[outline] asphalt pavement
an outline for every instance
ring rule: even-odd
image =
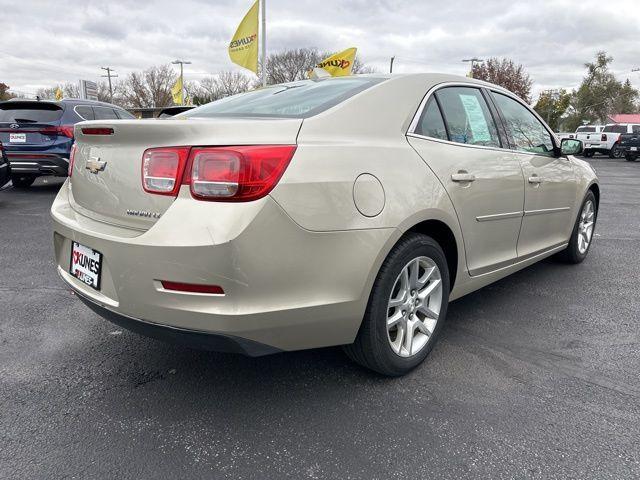
[[[602,200],[594,244],[586,261],[574,267],[546,260],[451,304],[442,337],[425,363],[403,379],[384,379],[351,363],[338,347],[257,358],[198,351],[165,344],[120,329],[90,312],[58,279],[54,266],[49,208],[61,181],[40,179],[27,192],[8,187],[0,193],[0,479],[113,478],[253,478],[257,479],[526,478],[632,479],[640,476],[640,164],[600,157],[591,160],[602,181]]]

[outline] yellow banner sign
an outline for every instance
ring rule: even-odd
[[[259,0],[256,0],[254,4],[244,17],[230,42],[228,50],[231,61],[256,73],[258,70],[258,36],[259,14]]]

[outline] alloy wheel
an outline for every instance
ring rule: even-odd
[[[392,289],[387,308],[387,336],[392,349],[398,355],[402,357],[410,357],[421,351],[427,344],[435,329],[437,324],[442,304],[442,280],[441,273],[436,263],[429,257],[421,256],[410,261],[402,270],[398,276]]]
[[[578,228],[578,240],[577,244],[580,254],[584,255],[588,249],[592,239],[595,220],[595,211],[593,202],[589,199],[583,207],[580,217]]]

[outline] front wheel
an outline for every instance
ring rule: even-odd
[[[636,157],[632,155],[628,154],[626,154],[625,157],[626,160],[630,162],[635,161],[636,159]]]
[[[447,313],[449,293],[449,273],[446,258],[440,245],[430,237],[414,232],[403,237],[386,258],[375,281],[361,327],[354,343],[345,347],[345,351],[354,361],[383,375],[392,376],[404,375],[420,364],[430,352],[437,338]]]
[[[34,182],[36,177],[31,175],[13,175],[11,178],[13,186],[17,188],[27,188],[31,186]]]
[[[559,258],[565,262],[574,264],[581,263],[586,257],[592,243],[594,230],[597,218],[597,205],[595,197],[592,191],[589,191],[584,200],[580,212],[577,217],[569,243],[566,249],[559,254]]]

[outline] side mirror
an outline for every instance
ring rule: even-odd
[[[582,153],[583,149],[583,144],[581,140],[565,138],[561,140],[560,152],[562,156],[575,155]]]

